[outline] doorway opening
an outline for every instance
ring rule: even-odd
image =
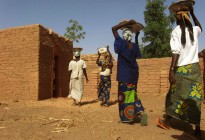
[[[53,66],[53,70],[52,74],[53,72],[52,83],[52,97],[55,98],[59,97],[60,96],[59,89],[59,57],[57,56],[54,57]]]

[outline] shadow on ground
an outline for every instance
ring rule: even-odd
[[[171,137],[177,140],[205,140],[205,131],[202,130],[201,133],[201,137],[195,137],[193,133],[195,132],[191,131],[193,132],[185,132],[181,135],[172,135]]]
[[[174,129],[178,130],[183,131],[183,134],[181,135],[172,135],[172,139],[173,138],[177,140],[205,140],[205,131],[201,130],[201,137],[196,137],[194,136],[194,132],[195,126],[192,125],[186,122],[180,120],[174,119],[173,119],[171,123],[171,127]]]
[[[81,106],[91,104],[97,103],[98,101],[98,99],[93,100],[89,101],[81,102]]]
[[[118,100],[113,100],[115,101],[110,101],[109,104],[110,106],[114,105],[118,103]]]
[[[97,99],[89,101],[81,102],[81,106],[87,105],[90,104],[98,103],[100,101]],[[114,100],[113,102],[112,99],[109,103],[109,107],[110,106],[114,105],[118,103],[118,100]]]

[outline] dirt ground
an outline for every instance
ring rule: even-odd
[[[140,94],[141,99],[146,112],[148,113],[148,126],[141,126],[139,122],[138,122],[133,125],[119,123],[117,96],[117,94],[111,94],[111,107],[101,107],[96,99],[97,98],[84,96],[81,107],[72,106],[72,100],[67,98],[58,98],[40,101],[25,101],[21,100],[5,101],[0,101],[0,139],[3,140],[62,140],[71,140],[126,140],[198,140],[193,135],[193,126],[177,120],[172,124],[173,130],[164,130],[156,126],[156,119],[162,117],[164,113],[164,103],[165,95],[156,95]],[[201,123],[202,133],[202,140],[205,140],[205,107],[203,104],[202,111]]]

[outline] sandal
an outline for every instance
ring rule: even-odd
[[[159,119],[157,119],[157,125],[162,128],[166,130],[171,130],[171,127],[165,124],[165,120]]]

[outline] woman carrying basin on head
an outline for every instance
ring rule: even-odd
[[[117,70],[118,92],[119,110],[119,114],[121,121],[122,122],[129,123],[133,124],[135,115],[137,114],[141,114],[144,110],[140,99],[138,95],[137,94],[137,86],[139,74],[139,70],[138,65],[136,59],[141,58],[141,55],[140,50],[138,44],[138,39],[139,31],[143,29],[143,25],[140,24],[133,20],[126,20],[112,27],[112,31],[115,38],[114,45],[114,49],[116,54],[118,54],[117,65]],[[123,30],[122,35],[122,39],[118,33],[119,28]],[[135,34],[135,43],[131,42],[134,32]],[[141,118],[142,121],[146,118]],[[144,117],[146,116],[141,116]]]

